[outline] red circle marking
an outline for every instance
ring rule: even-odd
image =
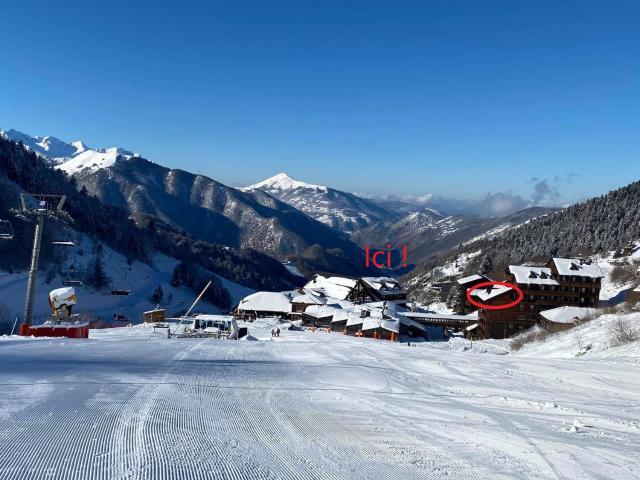
[[[466,291],[466,298],[470,303],[478,308],[489,310],[500,310],[512,308],[519,304],[523,299],[523,292],[517,285],[506,282],[492,281],[479,283]],[[471,299],[471,293],[476,289],[494,285],[498,285],[508,287],[514,290],[518,293],[519,297],[512,302],[501,305],[487,305]]]

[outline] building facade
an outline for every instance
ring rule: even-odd
[[[511,265],[505,271],[506,281],[515,285],[522,290],[523,299],[517,306],[502,310],[481,309],[479,316],[480,335],[484,338],[503,338],[515,335],[541,321],[540,312],[564,306],[594,308],[598,306],[602,279],[604,275],[599,266],[589,259],[552,258],[545,266]],[[486,304],[504,304],[517,299],[517,292],[513,290],[509,292],[503,292],[498,296],[489,298]]]

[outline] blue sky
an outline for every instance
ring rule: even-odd
[[[333,1],[285,2],[107,2],[11,2],[0,5],[2,57],[0,76],[0,126],[69,140],[82,139],[92,146],[124,146],[162,164],[205,174],[230,185],[249,184],[284,170],[295,178],[353,191],[420,195],[429,192],[455,198],[480,198],[488,192],[509,192],[530,198],[535,178],[549,180],[561,194],[558,203],[584,198],[639,179],[640,166],[640,9],[638,2]]]

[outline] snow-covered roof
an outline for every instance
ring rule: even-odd
[[[323,318],[333,316],[337,308],[325,305],[310,305],[305,309],[304,314],[311,316],[315,318]]]
[[[364,319],[361,315],[361,310],[355,309],[350,312],[349,311],[348,319],[346,325],[347,326],[357,325],[361,325],[363,323]]]
[[[478,323],[475,323],[471,325],[465,328],[467,329],[464,330],[468,331],[472,331],[478,328]]]
[[[155,309],[143,312],[143,314],[149,314],[159,312],[166,312],[166,309],[162,308],[157,308]]]
[[[636,287],[633,291],[634,292],[640,292],[640,286]]]
[[[342,277],[326,277],[318,275],[304,286],[305,290],[311,289],[317,291],[321,291],[328,297],[332,297],[339,300],[345,300],[356,283],[356,280]]]
[[[326,303],[326,299],[322,298],[319,296],[309,292],[306,293],[293,298],[292,303],[296,303],[312,305],[323,305]]]
[[[509,291],[514,290],[510,287],[506,287],[501,285],[492,285],[490,286],[476,289],[471,292],[471,295],[476,297],[482,300],[482,301],[486,301],[497,297]]]
[[[524,266],[510,265],[508,268],[509,272],[514,275],[516,283],[521,284],[557,285],[559,285],[558,281],[553,278],[551,269],[547,267],[531,266]]]
[[[569,276],[578,276],[592,278],[603,278],[604,274],[598,265],[595,261],[591,261],[588,263],[581,259],[561,258],[553,258],[552,261],[555,265],[557,270],[560,275]]]
[[[341,322],[348,320],[351,310],[341,309],[336,309],[333,314],[332,323]]]
[[[362,330],[371,330],[381,328],[395,333],[399,333],[399,329],[401,324],[417,329],[421,331],[426,331],[426,326],[420,324],[408,318],[404,317],[385,319],[387,318],[367,317],[363,320]]]
[[[250,311],[262,311],[282,313],[289,313],[291,310],[290,297],[281,292],[257,292],[250,295],[241,300],[238,307],[239,310]]]
[[[194,317],[199,320],[206,320],[213,321],[211,320],[220,321],[229,321],[233,318],[231,316],[227,315],[204,314],[199,314]]]
[[[375,290],[382,294],[389,293],[400,293],[405,291],[400,284],[396,279],[389,277],[362,277],[362,281]]]
[[[486,279],[488,278],[478,274],[474,274],[469,276],[458,279],[457,282],[458,284],[463,285],[476,281],[481,281],[488,280]]]
[[[425,320],[432,319],[438,319],[461,320],[478,320],[478,315],[477,310],[471,314],[467,315],[443,314],[431,312],[419,312],[407,311],[405,312],[399,312],[398,315],[403,316],[408,318],[425,319]]]
[[[551,322],[564,324],[569,323],[573,323],[597,312],[598,309],[569,306],[564,306],[542,311],[540,315]]]

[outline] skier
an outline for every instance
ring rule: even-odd
[[[271,331],[271,334],[272,340],[275,335],[275,331],[273,328]]]
[[[277,327],[276,332],[276,337],[279,337],[280,333],[280,329],[281,328]]]

